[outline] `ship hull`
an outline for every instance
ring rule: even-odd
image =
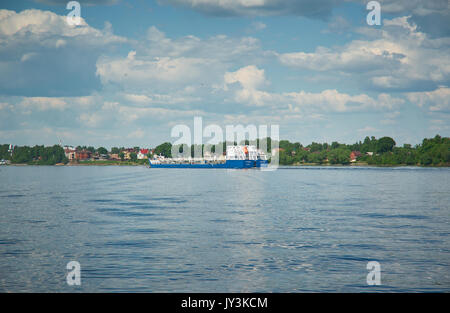
[[[149,162],[151,168],[186,168],[209,169],[241,169],[257,167],[257,161],[249,160],[228,160],[224,163],[216,163],[194,164],[184,164],[180,163],[164,164],[165,163],[157,164],[152,164]]]
[[[256,160],[256,167],[268,167],[268,160]]]

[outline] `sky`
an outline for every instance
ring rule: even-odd
[[[304,144],[337,141],[351,144],[370,136],[391,136],[400,146],[404,143],[418,144],[425,138],[450,135],[450,9],[448,0],[380,0],[381,25],[368,25],[366,4],[370,1],[356,0],[138,0],[132,1],[118,0],[80,1],[81,25],[69,25],[66,17],[73,10],[66,8],[68,1],[52,0],[0,1],[0,143],[19,145],[51,145],[61,143],[65,145],[153,147],[165,141],[175,142],[170,133],[175,125],[185,124],[193,129],[194,117],[201,117],[204,125],[217,124],[225,129],[225,125],[279,125],[279,137]]]

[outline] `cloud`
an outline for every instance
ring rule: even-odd
[[[267,26],[265,23],[258,21],[253,21],[249,27],[248,27],[246,31],[249,33],[254,32],[256,32],[264,30]]]
[[[82,6],[85,5],[91,6],[98,5],[113,5],[117,4],[121,1],[119,0],[92,0],[88,1],[84,0],[83,1],[79,1]],[[34,0],[35,2],[44,4],[53,5],[65,5],[70,1],[66,0]]]
[[[36,53],[32,52],[30,53],[26,53],[23,55],[22,56],[20,60],[21,62],[25,62],[31,59],[37,55]]]
[[[234,72],[227,72],[224,77],[225,83],[227,84],[240,83],[244,89],[256,89],[262,86],[267,83],[265,78],[264,69],[259,69],[253,65],[249,65],[238,70]]]
[[[440,133],[445,132],[443,133],[447,133],[450,128],[449,119],[446,120],[448,121],[442,120],[431,120],[428,122],[432,125],[429,125],[429,130],[434,131]]]
[[[4,102],[0,102],[0,111],[3,110],[9,109],[9,110],[13,109],[13,106],[11,104]]]
[[[177,38],[169,38],[160,30],[152,25],[147,31],[147,39],[138,43],[136,48],[138,56],[146,55],[156,57],[168,56],[169,57],[178,57],[182,56],[189,57],[197,57],[207,59],[213,57],[225,61],[236,61],[243,57],[259,57],[260,43],[258,39],[251,37],[238,37],[234,38],[223,35],[218,35],[203,39],[190,35]]]
[[[266,104],[273,97],[269,93],[259,90],[263,86],[268,84],[263,69],[258,69],[255,65],[250,65],[233,72],[227,72],[224,76],[224,88],[227,92],[229,84],[237,84],[242,88],[235,89],[235,101],[251,105],[262,106]]]
[[[65,22],[65,17],[50,12],[35,10],[17,12],[0,10],[0,111],[0,127],[3,137],[9,135],[17,137],[21,128],[26,139],[39,139],[38,134],[51,138],[68,131],[77,145],[94,141],[103,145],[109,140],[115,144],[130,144],[135,138],[148,139],[140,136],[144,133],[159,143],[170,134],[168,127],[175,124],[191,122],[194,116],[202,116],[208,122],[237,124],[282,122],[287,132],[296,132],[300,120],[305,130],[311,123],[311,129],[330,121],[348,123],[349,116],[356,112],[370,112],[380,124],[393,124],[406,106],[404,99],[426,108],[435,119],[446,121],[441,112],[448,112],[449,38],[431,38],[412,23],[410,18],[384,19],[384,27],[375,29],[364,28],[358,30],[365,38],[352,41],[337,47],[319,47],[314,50],[279,53],[263,50],[260,40],[249,36],[237,37],[219,35],[199,37],[192,35],[177,37],[169,36],[155,26],[149,27],[139,40],[115,36],[109,23],[102,30],[91,27],[85,21],[78,27],[69,27]],[[366,91],[358,91],[349,83],[328,86],[318,82],[311,91],[305,87],[286,87],[294,84],[301,86],[301,80],[284,85],[286,72],[293,71],[298,76],[304,69],[309,76],[312,70],[323,76],[333,76],[335,80],[356,79]],[[244,1],[229,3],[223,1],[220,6],[244,6]],[[264,29],[265,24],[254,22],[254,30]],[[367,125],[382,126],[369,120],[354,128]],[[254,2],[246,2],[255,11]],[[363,119],[370,114],[356,114]],[[408,93],[392,94],[394,90]],[[360,128],[362,132],[376,130]],[[260,13],[268,8],[258,8]],[[119,45],[121,49],[111,49]],[[285,66],[280,68],[278,61]],[[264,7],[270,2],[264,1]]]
[[[23,99],[21,103],[19,105],[24,108],[28,109],[32,109],[36,108],[41,111],[51,110],[53,109],[60,110],[64,110],[67,106],[67,102],[64,100],[59,98],[39,97],[30,97],[32,98],[27,98]]]
[[[436,89],[438,86],[450,84],[450,42],[447,38],[431,39],[425,34],[417,30],[417,26],[408,22],[407,16],[384,21],[384,25],[381,29],[371,30],[370,34],[374,40],[354,40],[345,45],[331,48],[319,47],[313,52],[295,52],[279,54],[281,64],[295,69],[304,69],[322,72],[330,72],[336,75],[349,74],[364,88],[377,91],[427,91]],[[361,32],[367,32],[364,28]]]
[[[117,102],[105,101],[102,107],[102,110],[106,111],[109,110],[116,110],[118,109],[120,105],[119,106],[119,102]]]
[[[365,94],[351,95],[345,93],[341,93],[336,90],[325,90],[319,93],[311,93],[302,91],[298,92],[284,93],[284,101],[287,102],[292,103],[294,109],[297,108],[309,111],[336,112],[355,112],[362,111],[385,110],[391,110],[398,107],[405,102],[400,98],[395,98],[387,94],[379,94],[376,99]]]
[[[357,130],[357,132],[361,133],[365,133],[369,134],[370,133],[379,132],[379,129],[373,128],[375,127],[367,126],[363,128]]]
[[[328,26],[324,33],[338,33],[340,34],[348,32],[351,30],[351,24],[348,20],[341,16],[336,16],[332,18],[332,19],[328,24]]]
[[[393,125],[397,123],[396,118],[401,115],[400,111],[392,111],[394,112],[390,112],[384,113],[384,115],[385,119],[381,120],[380,123],[384,125]]]
[[[95,29],[82,20],[80,26],[69,26],[66,22],[66,17],[48,11],[34,10],[25,10],[19,13],[7,10],[0,10],[0,70],[2,74],[0,78],[0,93],[9,95],[30,96],[73,96],[88,95],[93,91],[100,88],[100,82],[95,75],[95,65],[99,56],[113,46],[120,43],[125,43],[126,39],[112,34],[111,30],[108,26],[103,30]]]
[[[317,71],[340,71],[350,73],[361,71],[373,71],[385,66],[398,67],[405,55],[401,53],[402,49],[393,45],[389,46],[385,44],[381,46],[375,43],[371,44],[368,42],[354,41],[344,47],[331,49],[324,47],[318,47],[315,52],[309,53],[302,52],[288,53],[281,54],[279,58],[282,64],[293,67]]]
[[[97,112],[93,113],[81,113],[79,117],[78,118],[81,123],[85,126],[92,128],[98,127],[102,125],[100,124],[105,120],[106,116]]]
[[[321,19],[325,19],[330,16],[333,8],[339,2],[336,0],[252,0],[171,0],[163,1],[159,0],[159,4],[171,4],[173,5],[187,7],[207,15],[220,16],[262,16],[285,15],[295,15]]]
[[[168,120],[174,121],[188,117],[192,118],[195,116],[199,116],[204,115],[205,112],[198,110],[180,110],[161,108],[145,107],[147,108],[124,106],[120,106],[116,113],[119,113],[116,117],[120,122],[125,124],[132,123],[136,123],[136,125],[147,126],[149,120],[162,122],[166,124]]]
[[[415,92],[407,93],[408,100],[414,103],[420,107],[424,107],[427,106],[430,111],[435,112],[450,112],[450,88],[445,87],[441,87],[431,92]]]
[[[303,91],[297,92],[272,93],[261,89],[270,83],[265,78],[264,70],[252,65],[241,68],[234,72],[227,72],[224,76],[225,85],[223,89],[228,90],[230,84],[239,83],[239,88],[230,89],[234,94],[234,100],[247,105],[254,106],[288,107],[291,112],[298,112],[302,111],[307,112],[315,111],[330,112],[346,112],[372,110],[391,110],[399,106],[404,103],[403,99],[391,97],[390,95],[381,93],[376,99],[364,94],[356,95],[352,95],[341,93],[336,90],[325,90],[319,93],[312,93]]]
[[[392,125],[396,124],[396,120],[390,119],[385,119],[383,120],[382,120],[379,122],[383,125]]]
[[[427,1],[417,0],[380,0],[381,7],[384,12],[394,14],[409,12],[419,15],[423,15],[440,12],[440,11],[449,9],[448,4],[448,0],[431,0]],[[364,0],[360,2],[365,2]]]
[[[136,51],[130,51],[127,57],[114,59],[105,57],[100,59],[97,64],[97,69],[96,73],[100,78],[103,84],[114,83],[125,85],[143,86],[145,84],[153,84],[153,89],[162,88],[169,85],[174,86],[185,85],[190,81],[199,81],[203,76],[213,65],[213,61],[208,59],[179,57],[175,58],[165,57],[157,57],[149,60],[146,56],[142,57],[136,56]]]
[[[144,95],[130,94],[125,94],[124,97],[127,100],[132,102],[137,103],[143,104],[151,102],[151,100],[148,96]]]
[[[186,94],[191,90],[208,92],[216,86],[222,83],[223,74],[232,66],[241,66],[251,59],[256,62],[265,58],[260,47],[259,40],[250,37],[232,38],[222,35],[201,39],[194,36],[186,36],[174,39],[168,37],[153,25],[148,29],[146,40],[134,44],[134,49],[128,52],[127,57],[117,57],[103,56],[98,60],[96,65],[97,69],[96,73],[103,85],[123,88],[127,93],[142,94],[170,94],[184,90]]]
[[[144,137],[146,133],[141,129],[140,128],[136,130],[132,132],[131,132],[126,136],[129,138],[142,138]]]
[[[366,9],[367,0],[348,0],[344,1],[332,0],[164,0],[157,1],[162,5],[167,4],[189,8],[206,15],[219,16],[260,16],[293,15],[322,20],[328,20],[332,15],[334,8],[345,6],[349,1],[360,5],[362,10]],[[382,18],[384,14],[408,16],[411,22],[417,24],[421,32],[427,33],[433,37],[450,36],[450,25],[448,22],[450,18],[450,11],[448,0],[379,0],[381,6]],[[336,25],[337,20],[331,22],[329,31],[341,29],[342,23]]]
[[[184,90],[168,94],[161,94],[151,93],[147,95],[145,94],[123,94],[123,99],[127,102],[131,104],[135,104],[143,106],[171,105],[178,104],[185,104],[191,102],[197,101],[201,101],[201,98],[189,95],[190,91]],[[189,86],[188,90],[192,89]]]
[[[382,13],[397,14],[408,16],[409,22],[418,25],[418,30],[428,34],[432,37],[441,37],[450,36],[450,25],[448,22],[450,19],[450,9],[448,0],[430,0],[426,1],[418,0],[380,0]]]
[[[82,17],[79,26],[72,26],[67,23],[66,16],[61,16],[49,11],[43,11],[35,9],[31,9],[22,11],[18,13],[8,10],[0,10],[0,35],[3,43],[15,43],[19,41],[33,41],[41,46],[47,46],[50,42],[50,46],[59,39],[68,39],[83,38],[85,44],[94,45],[101,45],[113,42],[123,42],[124,38],[119,37],[101,30],[96,29],[88,25]]]

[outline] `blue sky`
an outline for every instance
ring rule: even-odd
[[[376,26],[366,25],[367,1],[303,0],[206,0],[128,1],[120,0],[80,1],[82,25],[72,27],[66,23],[67,1],[53,0],[2,1],[0,7],[0,142],[24,145],[63,143],[73,145],[152,147],[164,141],[175,141],[170,136],[171,127],[178,124],[193,125],[194,116],[202,116],[204,125],[280,124],[280,138],[303,143],[338,141],[352,143],[370,136],[391,136],[399,143],[419,143],[425,137],[450,136],[450,11],[447,0],[424,1],[414,0],[380,1],[382,25]]]

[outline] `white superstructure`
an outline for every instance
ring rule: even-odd
[[[255,146],[253,145],[240,145],[236,146],[227,146],[226,156],[227,160],[267,160],[266,154]]]
[[[253,145],[241,145],[231,146],[231,145],[226,147],[226,156],[221,154],[220,155],[208,152],[205,152],[203,158],[192,158],[191,156],[185,157],[170,158],[166,158],[161,155],[154,155],[152,160],[150,160],[150,164],[161,164],[184,163],[192,164],[215,163],[224,163],[228,160],[250,160],[254,161],[261,160],[267,161],[267,157],[265,153]]]

